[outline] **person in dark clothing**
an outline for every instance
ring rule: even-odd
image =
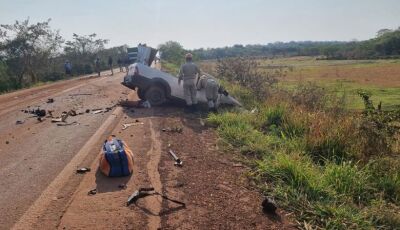
[[[120,71],[120,72],[124,72],[123,69],[123,63],[121,59],[122,58],[118,58],[117,63],[119,67]]]
[[[100,60],[97,56],[95,63],[95,69],[98,74],[99,77],[100,75]]]
[[[124,61],[126,71],[128,74],[128,67],[130,63],[129,59],[127,56]]]
[[[67,59],[64,65],[65,70],[65,74],[68,75],[72,76],[72,66],[71,64]]]
[[[108,60],[108,64],[111,71],[111,75],[113,75],[113,60],[111,56],[109,56]]]

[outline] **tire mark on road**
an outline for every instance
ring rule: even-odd
[[[161,145],[159,132],[154,131],[154,126],[151,118],[149,119],[151,138],[151,146],[147,154],[149,158],[149,162],[147,164],[147,172],[151,183],[155,190],[156,191],[162,193],[162,184],[160,178],[159,170],[158,168],[161,156]],[[146,205],[154,215],[149,215],[148,224],[148,229],[152,230],[161,228],[161,219],[159,215],[161,209],[162,201],[159,196],[151,196],[146,199]]]

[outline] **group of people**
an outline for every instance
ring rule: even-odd
[[[197,95],[197,91],[201,89],[205,89],[205,92],[209,110],[213,112],[217,112],[219,92],[221,88],[217,80],[210,76],[206,75],[201,75],[201,72],[197,65],[193,63],[193,55],[189,53],[185,55],[186,63],[181,66],[179,73],[179,78],[178,82],[180,85],[183,80],[183,86],[184,96],[186,103],[186,107],[185,111],[190,112],[195,112],[198,110],[197,103],[198,105]]]
[[[64,64],[64,66],[65,74],[68,76],[72,76],[72,65],[69,60],[66,60]],[[94,63],[95,71],[100,77],[101,67],[101,61],[99,57],[97,57]],[[120,72],[124,72],[124,64],[127,72],[127,66],[126,61],[124,61],[120,58],[118,58],[117,62]],[[114,74],[113,67],[113,59],[110,55],[108,58],[108,66],[111,72],[111,76],[112,75]]]

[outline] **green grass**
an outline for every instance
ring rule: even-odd
[[[331,81],[324,81],[320,80],[314,83],[317,85],[325,89],[329,92],[336,94],[336,96],[340,97],[345,94],[346,96],[346,108],[353,110],[359,110],[363,109],[364,105],[361,99],[360,101],[357,92],[360,90],[370,93],[371,99],[374,103],[376,105],[382,102],[382,109],[389,110],[400,109],[400,87],[381,87],[377,86],[363,85],[358,83],[345,81],[341,80]],[[279,82],[279,89],[285,89],[291,91],[295,89],[299,84],[298,82]]]
[[[321,110],[314,111],[294,106],[283,98],[277,103],[259,102],[252,100],[251,91],[233,85],[226,88],[233,89],[233,95],[246,100],[258,109],[256,112],[234,110],[209,115],[208,122],[216,128],[221,138],[245,158],[252,168],[251,178],[255,181],[264,194],[275,197],[280,207],[295,214],[295,218],[300,228],[333,229],[396,229],[400,222],[399,202],[400,186],[400,161],[390,156],[363,161],[358,160],[360,148],[356,133],[358,119],[347,113],[342,116],[337,116]],[[362,106],[362,100],[357,96],[358,100]]]

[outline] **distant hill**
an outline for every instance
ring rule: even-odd
[[[236,45],[229,47],[205,49],[197,49],[192,51],[196,57],[203,60],[210,59],[214,59],[230,57],[249,56],[256,56],[273,57],[282,56],[286,57],[293,56],[322,56],[327,59],[369,59],[392,58],[400,58],[400,29],[393,30],[383,29],[378,32],[376,37],[365,41],[353,41],[349,42],[335,41],[318,41],[282,42],[270,43],[266,45]]]

